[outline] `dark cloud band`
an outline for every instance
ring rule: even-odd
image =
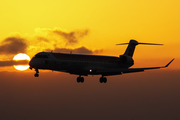
[[[10,66],[17,65],[28,65],[28,62],[30,61],[24,60],[16,61],[10,60],[12,61],[0,61],[0,67]]]

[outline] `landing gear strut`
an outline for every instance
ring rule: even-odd
[[[84,81],[84,77],[79,76],[78,78],[77,76],[77,82],[80,83],[80,82],[83,83]]]
[[[39,73],[38,69],[35,69],[36,73],[34,75],[35,77],[39,77]]]
[[[107,82],[107,78],[102,76],[99,80],[101,84],[102,83],[106,83]]]

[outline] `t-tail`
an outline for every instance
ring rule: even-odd
[[[149,43],[139,43],[138,41],[134,40],[130,40],[129,43],[125,43],[117,44],[115,45],[124,45],[128,44],[128,46],[124,54],[122,55],[125,55],[133,57],[133,56],[135,49],[136,45],[140,44],[149,45],[163,45],[163,44]]]

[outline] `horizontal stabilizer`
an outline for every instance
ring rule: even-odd
[[[162,44],[150,43],[138,43],[138,44],[151,45],[164,45]]]
[[[162,45],[164,44],[151,43],[142,43],[138,42],[135,40],[130,40],[130,42],[129,43],[125,43],[115,44],[118,45],[123,45],[132,44],[136,45],[140,44],[149,45]]]

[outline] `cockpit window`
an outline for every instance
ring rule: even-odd
[[[46,55],[35,55],[35,58],[48,58],[48,56]]]

